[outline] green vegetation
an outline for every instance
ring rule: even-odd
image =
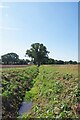
[[[32,43],[30,50],[28,50],[26,51],[26,55],[27,55],[32,58],[32,60],[34,63],[35,64],[39,66],[43,63],[44,60],[45,62],[45,59],[48,59],[48,53],[50,52],[48,52],[46,47],[42,44],[38,43],[34,43],[33,45]]]
[[[31,110],[27,113],[23,115],[23,118],[56,118],[78,118],[78,114],[76,112],[76,106],[78,101],[77,101],[79,97],[78,88],[78,75],[77,66],[73,66],[67,65],[69,66],[41,66],[39,70],[39,74],[34,81],[34,85],[30,91],[26,93],[26,94],[25,98],[33,101],[33,106]],[[27,96],[28,94],[28,98]]]
[[[19,58],[19,56],[15,53],[9,53],[1,56],[2,62],[4,62],[4,64],[13,64],[18,62]]]
[[[6,54],[1,56],[0,63],[1,64],[2,63],[4,65],[24,65],[29,63],[31,61],[27,59],[26,60],[22,59],[19,59],[19,55],[18,55],[15,53],[8,53]]]
[[[2,93],[3,103],[2,107],[3,111],[3,118],[10,118],[14,117],[17,118],[18,116],[18,111],[21,105],[22,101],[32,101],[33,105],[30,111],[29,111],[24,114],[23,114],[22,118],[27,120],[29,118],[73,118],[75,119],[79,117],[78,113],[77,112],[77,104],[80,100],[80,91],[78,88],[78,66],[76,65],[42,65],[44,66],[36,67],[37,66],[32,66],[24,68],[15,68],[3,69],[2,74]]]
[[[14,117],[15,119],[18,115],[18,111],[24,98],[26,90],[28,90],[26,91],[30,90],[33,85],[32,80],[33,82],[33,79],[37,76],[38,72],[38,70],[36,66],[30,66],[32,67],[23,68],[17,69],[19,68],[11,69],[13,68],[9,69],[3,69],[1,79],[2,77],[2,106],[3,114],[2,112],[3,118],[7,119],[8,118],[12,118]]]
[[[26,56],[27,54],[30,58],[31,56],[31,60],[25,59],[27,60],[21,59],[19,59],[19,55],[18,55],[15,53],[8,53],[4,55],[2,55],[0,60],[0,64],[5,65],[23,65],[34,64],[39,66],[42,65],[46,64],[47,65],[56,64],[60,65],[58,64],[77,64],[77,61],[71,61],[73,60],[68,61],[58,60],[54,60],[53,58],[49,58],[48,55],[49,52],[47,51],[45,46],[42,45],[44,44],[34,43],[36,44],[32,44],[32,48],[31,49],[26,51]],[[42,47],[42,48],[39,47],[43,46]],[[78,63],[79,65],[79,62]]]
[[[29,58],[30,56],[31,60],[25,59],[27,60],[21,59],[19,59],[19,55],[18,55],[15,53],[8,53],[4,55],[2,55],[0,60],[0,64],[7,65],[21,65],[34,64],[38,66],[46,64],[46,65],[51,64],[76,64],[80,62],[69,60],[71,61],[56,60],[52,59],[54,58],[49,58],[48,53],[49,55],[49,50],[48,52],[46,46],[45,46],[41,43],[42,44],[38,43],[35,43],[33,44],[32,44],[30,49],[26,50],[26,52],[25,57],[27,54]]]

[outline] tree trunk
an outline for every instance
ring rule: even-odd
[[[40,66],[40,62],[38,62],[38,68]]]

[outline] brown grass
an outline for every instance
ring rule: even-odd
[[[0,65],[0,68],[14,68],[27,67],[32,65]]]

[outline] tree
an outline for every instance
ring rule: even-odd
[[[64,64],[64,61],[60,60],[59,61],[58,59],[57,64]]]
[[[77,61],[73,61],[73,64],[77,64]]]
[[[73,64],[73,61],[71,60],[70,59],[69,64]]]
[[[26,55],[27,55],[32,58],[32,59],[34,63],[35,64],[39,66],[43,63],[45,58],[48,57],[49,50],[48,52],[47,49],[43,44],[37,43],[33,43],[35,44],[32,44],[30,49],[26,51]]]
[[[19,56],[15,53],[8,53],[6,54],[1,56],[2,62],[5,64],[16,64],[18,62],[19,58]]]
[[[22,59],[19,59],[18,65],[26,65],[31,61],[27,59],[26,60]]]
[[[49,58],[48,60],[48,64],[54,64],[55,61],[53,60],[55,59]]]

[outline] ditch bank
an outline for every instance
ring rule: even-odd
[[[37,76],[39,72],[38,68],[36,66],[32,67],[32,66],[28,68],[16,69],[18,68],[14,69],[11,69],[3,71],[2,72],[2,77],[1,75],[2,81],[2,119],[6,119],[13,118],[17,119],[18,116],[23,114],[26,111],[32,106],[32,103],[30,102],[24,102],[24,98],[25,98],[26,91],[28,92],[32,88],[34,84],[34,80]]]

